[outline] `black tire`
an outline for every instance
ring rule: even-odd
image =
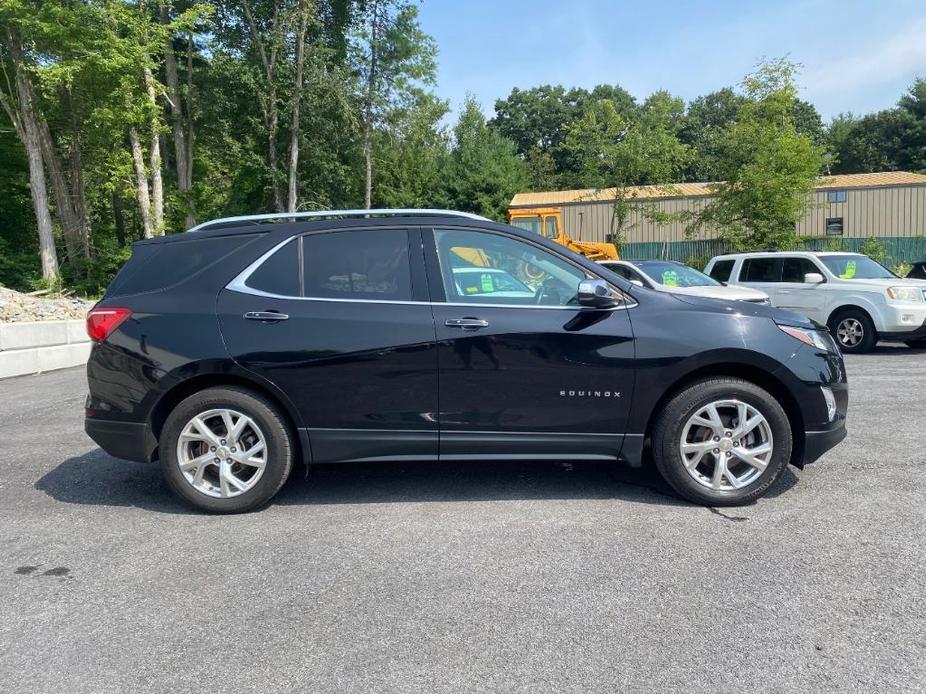
[[[917,349],[926,349],[926,339],[920,339],[914,340],[906,341],[906,345],[912,348]]]
[[[651,440],[654,461],[659,472],[673,490],[687,500],[709,506],[736,506],[750,503],[762,496],[779,477],[789,462],[793,445],[793,436],[789,419],[778,401],[765,390],[750,382],[736,378],[714,377],[692,383],[671,398],[659,414],[653,427]],[[769,426],[773,441],[773,447],[766,467],[756,478],[738,489],[712,489],[697,481],[687,470],[680,449],[681,438],[685,425],[694,414],[710,403],[728,399],[739,400],[756,409],[765,419]]]
[[[179,496],[200,510],[222,514],[242,513],[255,510],[266,504],[279,490],[287,479],[292,468],[294,455],[294,439],[285,417],[276,405],[259,394],[244,388],[229,386],[205,389],[188,397],[175,407],[166,420],[159,440],[160,460],[163,474],[168,483]],[[224,498],[213,497],[194,488],[181,472],[178,462],[178,441],[185,426],[197,415],[215,409],[231,409],[247,416],[256,423],[264,437],[266,449],[263,473],[250,489],[237,495]]]
[[[842,352],[848,354],[857,354],[869,352],[874,348],[878,340],[877,332],[871,319],[867,313],[858,309],[847,309],[835,313],[830,319],[828,326],[833,337]],[[840,337],[839,331],[844,324],[848,327],[858,325],[862,331],[861,338],[856,342],[851,344],[845,339]]]

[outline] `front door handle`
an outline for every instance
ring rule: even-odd
[[[251,311],[243,314],[243,318],[250,320],[256,320],[264,322],[273,322],[286,320],[290,317],[286,314],[285,314],[274,311]]]
[[[489,323],[485,320],[476,318],[450,318],[445,321],[445,326],[460,328],[464,330],[475,330],[481,328],[488,327]]]

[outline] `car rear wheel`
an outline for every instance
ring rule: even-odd
[[[712,378],[691,384],[672,398],[659,415],[652,432],[652,449],[657,468],[668,484],[681,496],[691,501],[711,506],[731,506],[749,503],[762,496],[777,479],[788,463],[793,445],[793,436],[788,418],[778,401],[763,389],[750,382],[733,378]]]
[[[843,353],[863,353],[871,351],[877,342],[877,332],[870,318],[865,312],[853,309],[840,312],[830,320],[829,328],[833,336]]]
[[[209,388],[186,398],[171,413],[165,423],[159,444],[162,469],[166,479],[177,494],[200,509],[215,513],[239,513],[256,509],[268,502],[277,492],[288,477],[293,461],[293,443],[283,415],[272,402],[248,390],[235,387]]]

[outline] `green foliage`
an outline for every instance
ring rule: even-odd
[[[707,264],[710,260],[712,256],[705,255],[700,256],[691,256],[686,259],[685,264],[688,266],[700,271],[703,271]]]
[[[858,118],[850,114],[842,114],[832,121],[827,132],[827,144],[835,159],[832,173],[859,173],[892,170],[901,170],[926,172],[926,78],[917,78],[895,107]]]
[[[448,205],[457,209],[474,212],[495,220],[504,221],[507,215],[507,208],[513,194],[524,189],[527,183],[527,172],[523,161],[518,157],[513,143],[487,127],[485,118],[479,106],[473,98],[468,97],[453,132],[453,148],[445,158],[442,169],[443,181],[442,189]]]
[[[868,237],[862,245],[860,252],[881,263],[885,262],[887,255],[887,246],[882,240],[876,237]]]
[[[386,207],[447,206],[504,220],[511,195],[530,189],[615,188],[613,231],[617,244],[636,219],[678,221],[655,206],[632,199],[633,185],[723,180],[718,200],[694,222],[720,228],[732,248],[794,244],[793,224],[808,203],[807,191],[815,174],[826,169],[821,143],[834,155],[833,173],[899,169],[926,171],[926,80],[917,79],[894,108],[861,117],[841,115],[824,130],[813,106],[796,98],[793,65],[783,61],[765,64],[736,90],[727,87],[685,103],[664,90],[638,100],[619,85],[598,85],[591,89],[547,85],[515,90],[495,103],[495,114],[488,123],[473,98],[463,104],[452,129],[445,123],[450,105],[434,94],[437,46],[420,25],[417,3],[410,0],[203,0],[165,0],[163,19],[159,0],[0,0],[0,23],[22,34],[25,66],[72,191],[82,189],[90,228],[89,257],[66,258],[61,211],[50,203],[64,286],[98,296],[142,234],[135,176],[126,134],[134,125],[149,149],[151,128],[160,132],[166,232],[182,231],[191,210],[198,220],[274,209],[273,186],[285,188],[293,110],[297,18],[309,11],[298,141],[297,194],[301,209],[360,207],[365,197],[364,132],[369,124],[373,166],[373,205]],[[0,283],[29,291],[43,285],[25,153],[5,112],[0,110]],[[194,136],[192,190],[181,194],[177,178],[166,64],[170,49],[176,58],[184,126]],[[269,79],[245,6],[276,65]],[[155,104],[148,98],[143,79],[146,66],[152,74]],[[372,92],[368,91],[373,46],[378,56]],[[1,66],[12,76],[11,55],[0,49]],[[374,10],[381,30],[374,41],[369,31]],[[271,138],[270,106],[275,106],[277,138]],[[0,79],[0,94],[12,96],[8,81]],[[278,160],[275,177],[269,162]]]
[[[736,250],[763,248],[789,248],[795,241],[795,226],[810,205],[815,179],[824,162],[823,149],[807,134],[799,132],[793,120],[796,92],[794,77],[797,66],[784,60],[762,63],[756,71],[745,78],[742,84],[743,101],[734,122],[724,128],[720,141],[723,165],[721,169],[723,182],[712,185],[716,198],[702,208],[689,227],[689,234],[693,235],[706,226],[718,230],[718,236]]]

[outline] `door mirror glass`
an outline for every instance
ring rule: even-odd
[[[597,308],[604,308],[616,306],[620,304],[620,298],[603,279],[585,279],[580,282],[578,286],[578,301],[580,305]]]
[[[824,277],[819,273],[813,272],[811,273],[806,273],[804,276],[804,283],[809,284],[820,284],[824,282]]]

